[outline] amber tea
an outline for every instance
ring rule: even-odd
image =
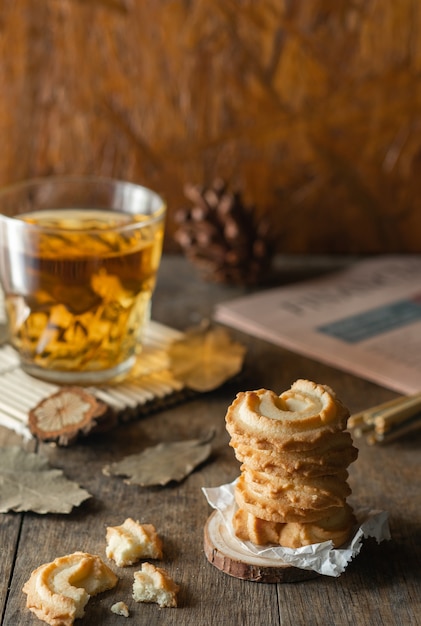
[[[3,262],[10,265],[2,271],[6,277],[4,286],[11,341],[20,354],[23,365],[31,373],[38,368],[51,373],[58,372],[58,380],[62,379],[60,372],[75,373],[75,377],[68,377],[72,381],[82,372],[118,372],[120,365],[133,361],[139,341],[139,334],[145,322],[160,260],[163,236],[163,220],[152,221],[148,216],[126,214],[120,211],[93,209],[60,209],[37,211],[20,215],[18,219],[28,225],[22,245],[9,241],[7,254],[2,253]],[[55,375],[46,375],[53,381]]]

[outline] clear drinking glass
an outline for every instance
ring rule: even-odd
[[[22,367],[28,373],[43,379],[64,384],[89,384],[100,383],[128,372],[134,363],[141,341],[142,329],[147,321],[162,250],[166,207],[162,198],[150,189],[131,183],[96,177],[50,177],[26,181],[0,190],[0,281],[4,291],[10,341],[20,355]]]

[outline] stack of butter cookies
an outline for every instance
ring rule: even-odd
[[[237,459],[241,462],[241,473],[235,488],[235,497],[238,507],[233,518],[234,531],[240,539],[251,541],[257,545],[276,544],[286,547],[295,548],[310,544],[331,540],[336,548],[349,538],[355,523],[353,512],[346,500],[350,493],[347,468],[357,457],[358,453],[346,428],[349,412],[329,387],[306,380],[297,380],[290,389],[279,396],[270,390],[240,392],[226,413],[226,424]]]

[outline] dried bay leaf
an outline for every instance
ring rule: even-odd
[[[243,345],[232,340],[228,332],[221,327],[212,327],[208,325],[192,329],[186,332],[185,337],[172,343],[168,351],[171,370],[176,378],[186,384],[190,389],[200,392],[206,392],[215,389],[241,371],[246,350]]]
[[[119,462],[113,463],[103,468],[103,474],[110,476],[127,476],[125,483],[130,484],[136,484],[142,486],[163,486],[173,481],[180,482],[209,457],[212,449],[210,441],[213,437],[214,433],[204,438],[168,443],[161,443],[156,446],[147,448],[140,453],[127,456]]]
[[[48,513],[69,513],[73,507],[78,506],[92,495],[66,478],[61,470],[52,468],[49,464],[47,459],[38,454],[27,452],[17,446],[0,447],[0,512],[4,513],[10,511],[19,512],[30,511],[43,514]]]

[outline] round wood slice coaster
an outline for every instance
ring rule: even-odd
[[[206,556],[210,563],[225,573],[236,578],[250,581],[266,583],[287,583],[308,580],[319,576],[318,572],[296,568],[281,561],[277,562],[272,558],[251,555],[242,550],[241,546],[234,542],[218,511],[214,511],[206,522],[204,530],[204,548]]]

